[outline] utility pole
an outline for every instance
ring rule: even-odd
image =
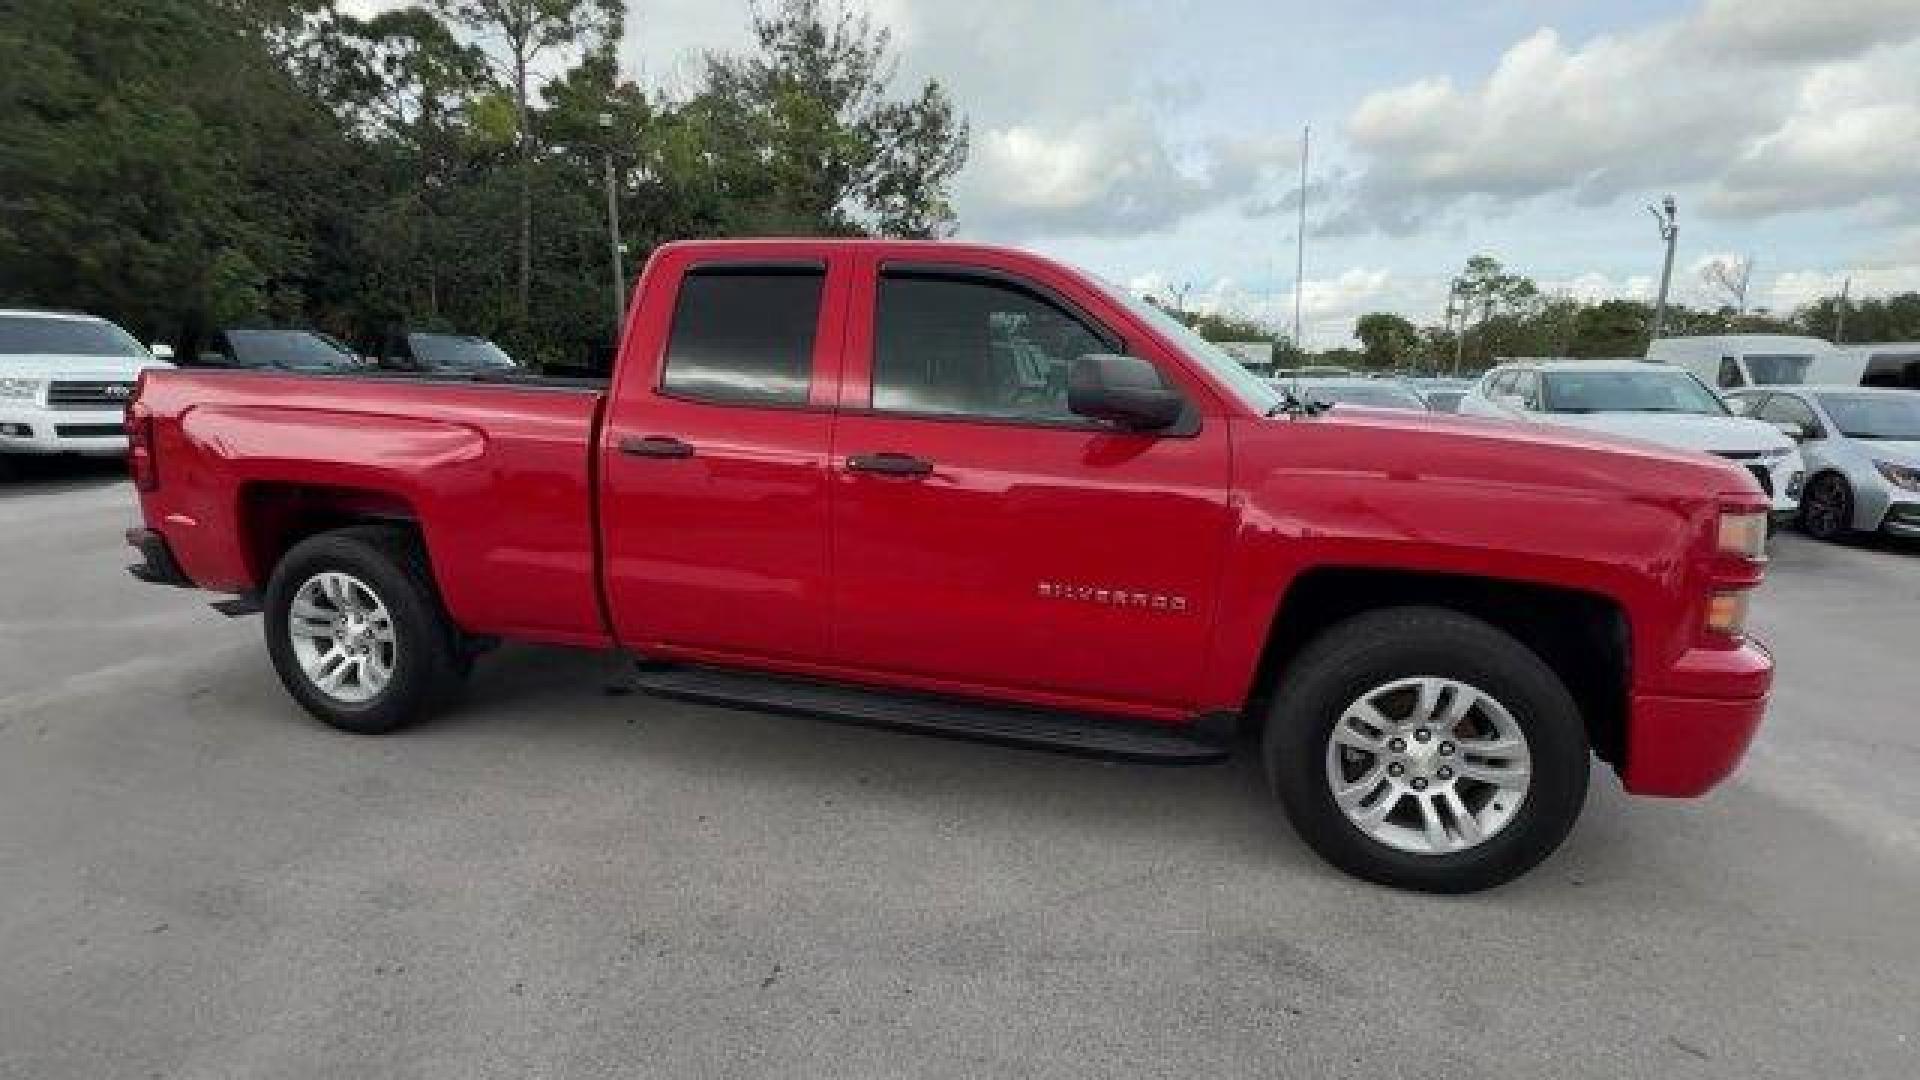
[[[1673,195],[1668,195],[1664,199],[1660,208],[1647,207],[1656,219],[1660,234],[1665,243],[1665,255],[1658,293],[1650,329],[1650,341],[1661,337],[1670,283],[1678,229],[1676,219],[1676,204]]]
[[[1456,276],[1446,293],[1446,310],[1451,318],[1455,307],[1459,307],[1459,330],[1453,334],[1453,375],[1459,378],[1459,362],[1467,349],[1467,302],[1459,290],[1459,280]]]
[[[1833,344],[1838,345],[1844,342],[1845,317],[1849,302],[1851,279],[1849,275],[1843,282],[1843,288],[1836,306]]]
[[[607,136],[605,152],[605,181],[613,296],[614,340],[616,347],[623,328],[627,299],[618,214],[616,175],[612,135],[614,119],[611,113],[598,114],[598,125]]]
[[[1310,149],[1310,124],[1303,127],[1301,157],[1300,196],[1298,211],[1296,255],[1296,276],[1293,321],[1293,336],[1295,349],[1304,355],[1304,345],[1302,341],[1302,302],[1304,279],[1304,247],[1306,224],[1308,170]]]

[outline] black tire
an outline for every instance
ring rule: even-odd
[[[1843,475],[1828,472],[1817,475],[1806,485],[1799,511],[1799,526],[1808,536],[1825,541],[1840,541],[1851,535],[1854,500],[1850,485]]]
[[[333,727],[360,734],[382,734],[416,722],[452,701],[470,665],[460,634],[444,611],[422,546],[411,531],[391,526],[359,526],[317,535],[299,543],[280,560],[269,580],[264,605],[266,644],[274,666],[285,688],[310,714]],[[392,615],[395,642],[393,676],[377,694],[363,702],[345,702],[324,692],[303,670],[288,632],[290,609],[301,584],[326,570],[350,573],[371,589]]]
[[[1589,746],[1580,711],[1559,676],[1531,650],[1506,633],[1478,619],[1445,609],[1406,607],[1363,613],[1334,626],[1310,643],[1282,676],[1264,732],[1264,759],[1270,782],[1296,831],[1324,860],[1356,877],[1392,887],[1436,893],[1471,893],[1502,884],[1535,867],[1561,844],[1584,806],[1590,770]],[[1396,680],[1437,676],[1467,683],[1500,701],[1521,730],[1531,757],[1531,780],[1523,801],[1503,827],[1472,848],[1443,854],[1405,852],[1371,837],[1345,815],[1335,801],[1327,773],[1327,754],[1334,727],[1349,706],[1369,691]]]

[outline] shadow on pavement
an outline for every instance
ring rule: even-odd
[[[0,499],[43,491],[72,490],[105,486],[124,481],[127,477],[124,460],[117,457],[86,457],[70,455],[0,455]]]

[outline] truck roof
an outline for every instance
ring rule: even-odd
[[[0,317],[39,319],[66,321],[97,322],[107,321],[100,317],[82,312],[34,309],[0,308]]]

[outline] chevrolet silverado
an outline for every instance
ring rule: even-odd
[[[1255,739],[1277,797],[1302,839],[1332,864],[1374,882],[1438,892],[1482,889],[1519,875],[1554,851],[1580,813],[1596,756],[1636,794],[1695,797],[1725,778],[1743,754],[1764,712],[1773,663],[1742,628],[1748,595],[1762,578],[1768,502],[1743,468],[1707,456],[1570,429],[1294,401],[1144,301],[1090,275],[1025,252],[947,242],[771,240],[676,242],[655,252],[637,288],[611,378],[604,385],[270,371],[148,371],[127,414],[144,527],[129,531],[144,579],[223,592],[264,612],[266,650],[292,698],[325,723],[363,734],[393,730],[450,701],[478,654],[503,638],[631,654],[636,686],[661,695],[1168,764],[1214,760]]]

